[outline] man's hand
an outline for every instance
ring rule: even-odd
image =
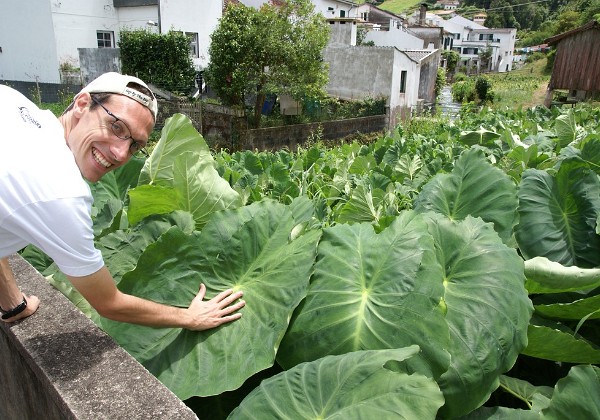
[[[212,299],[208,301],[203,301],[206,291],[205,285],[201,283],[199,292],[192,301],[188,309],[189,313],[192,318],[192,325],[186,328],[193,330],[199,331],[213,328],[226,323],[239,319],[243,314],[236,312],[243,307],[246,303],[242,300],[235,302],[242,297],[243,292],[239,291],[234,293],[231,289],[222,292]]]
[[[39,306],[40,302],[38,297],[33,295],[29,296],[23,295],[27,302],[27,307],[23,311],[16,315],[10,318],[6,319],[2,319],[3,322],[10,323],[27,317],[31,315],[36,312]],[[7,309],[7,311],[11,309]]]

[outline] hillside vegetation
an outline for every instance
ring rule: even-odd
[[[525,2],[521,0],[462,0],[457,13],[469,19],[476,12],[485,11],[488,15],[484,25],[490,28],[516,28],[518,32],[518,39],[517,46],[527,46],[541,44],[546,39],[557,34],[573,29],[586,23],[600,18],[600,0],[546,0],[531,2]],[[386,0],[377,5],[382,9],[397,14],[409,14],[416,10],[422,2],[410,0]],[[435,1],[427,1],[430,10],[435,10]]]

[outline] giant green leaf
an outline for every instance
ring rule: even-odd
[[[228,208],[234,208],[240,205],[240,197],[218,173],[214,168],[212,159],[204,158],[193,152],[184,152],[172,162],[173,176],[168,187],[149,185],[143,185],[130,191],[129,219],[132,225],[150,214],[180,210],[186,210],[192,214],[196,222],[196,226],[199,231],[213,212]]]
[[[94,206],[101,208],[109,199],[114,198],[125,201],[128,189],[136,186],[137,184],[140,172],[144,163],[143,159],[131,158],[127,164],[117,169],[106,174],[96,183],[90,183],[90,188],[94,198]]]
[[[577,266],[583,268],[591,268],[600,266],[600,236],[595,233],[597,219],[600,212],[600,179],[586,164],[573,159],[569,159],[562,162],[555,176],[545,171],[531,169],[524,172],[519,189],[519,225],[514,229],[520,250],[526,259],[542,256],[566,266]]]
[[[354,189],[348,202],[343,205],[336,220],[340,223],[348,223],[377,222],[383,216],[384,206],[384,191],[378,189],[374,189],[367,185],[361,183]]]
[[[512,367],[527,342],[527,326],[533,309],[524,287],[523,262],[515,250],[504,245],[489,223],[469,216],[458,224],[438,215],[429,222],[436,246],[438,263],[443,267],[442,278],[427,278],[427,282],[441,282],[445,290],[443,298],[447,308],[446,321],[450,331],[450,343],[451,365],[439,382],[446,401],[441,413],[449,417],[465,414],[481,405],[498,386],[498,377]]]
[[[595,135],[585,139],[581,152],[581,157],[590,167],[593,170],[600,175],[600,135]]]
[[[525,274],[527,279],[526,286],[530,294],[537,293],[556,293],[581,290],[590,289],[600,286],[600,268],[581,268],[574,266],[567,267],[543,257],[536,257],[525,261]]]
[[[171,186],[174,172],[173,166],[175,161],[182,153],[189,152],[194,152],[198,154],[198,159],[212,161],[212,157],[209,149],[201,135],[197,132],[189,118],[182,114],[175,114],[166,120],[161,134],[161,138],[154,148],[151,155],[146,161],[139,177],[138,185],[152,184],[159,185]]]
[[[481,127],[475,131],[467,131],[461,132],[459,138],[460,142],[470,146],[475,145],[485,145],[490,146],[497,139],[502,135],[488,130]]]
[[[159,302],[186,308],[197,292],[201,281],[207,285],[207,299],[226,289],[243,290],[246,303],[240,320],[211,330],[200,332],[177,329],[157,329],[121,323],[106,323],[106,328],[114,338],[182,399],[196,395],[209,396],[238,388],[247,378],[273,364],[275,355],[294,309],[305,295],[313,265],[320,231],[309,231],[291,241],[290,234],[296,223],[288,207],[268,200],[234,210],[216,212],[201,232],[188,235],[175,228],[164,234],[142,254],[135,270],[124,275],[119,287],[126,292]]]
[[[593,295],[595,296],[585,297],[568,302],[545,304],[536,304],[534,305],[536,313],[546,317],[557,319],[563,319],[580,320],[584,318],[589,319],[596,319],[600,318],[600,295]]]
[[[440,280],[436,283],[416,281],[424,251],[432,254],[433,246],[423,218],[411,212],[405,212],[390,226],[378,235],[370,224],[337,225],[324,231],[319,247],[315,270],[306,299],[299,308],[283,341],[277,358],[282,367],[290,367],[302,362],[315,360],[324,356],[362,350],[398,348],[413,344],[420,345],[431,369],[438,376],[447,369],[449,361],[446,350],[449,338],[442,307],[438,304],[444,290]]]
[[[398,349],[361,351],[335,356],[329,356],[310,362],[300,364],[289,370],[266,380],[243,400],[238,408],[233,411],[228,419],[376,419],[435,419],[437,411],[444,401],[438,386],[434,380],[418,373],[408,373],[398,364],[418,353],[418,346]]]
[[[420,212],[431,211],[443,214],[453,220],[463,220],[468,215],[475,217],[481,217],[484,221],[493,223],[495,229],[504,241],[508,242],[512,235],[514,226],[517,222],[516,213],[518,203],[516,190],[515,186],[508,176],[488,162],[481,151],[476,149],[471,149],[461,154],[451,174],[438,174],[429,183],[425,185],[414,203],[414,209]]]
[[[570,109],[566,114],[561,115],[556,118],[555,123],[555,129],[557,137],[558,142],[561,147],[567,146],[570,143],[575,140],[577,132],[577,127],[573,113]]]
[[[535,386],[526,381],[516,378],[510,377],[505,375],[501,375],[500,380],[500,384],[503,389],[526,403],[529,408],[532,408],[534,400],[536,399],[536,395],[540,394],[544,397],[548,399],[552,398],[553,389],[547,386]]]
[[[523,262],[514,250],[505,246],[491,226],[469,216],[462,222],[454,222],[440,215],[432,215],[428,232],[423,230],[422,218],[407,211],[379,235],[374,234],[370,225],[335,226],[325,230],[319,248],[315,270],[306,299],[296,312],[278,354],[278,362],[286,367],[328,355],[367,349],[395,348],[417,343],[434,374],[442,372],[446,363],[445,348],[451,353],[450,369],[441,375],[441,387],[446,399],[445,415],[454,416],[466,413],[482,404],[498,385],[498,376],[512,367],[520,351],[525,347],[527,326],[533,309],[524,287]],[[429,231],[433,232],[433,243]]]
[[[483,406],[465,416],[461,416],[459,420],[540,420],[540,413],[532,410],[517,409],[505,407],[491,407]]]
[[[96,246],[101,252],[108,268],[116,282],[118,283],[123,275],[128,272],[133,270],[137,264],[139,258],[147,247],[173,226],[177,226],[184,232],[190,234],[195,228],[193,217],[188,212],[180,211],[176,211],[169,214],[158,214],[150,216],[142,222],[128,230],[120,230],[102,237],[96,241]]]
[[[579,363],[600,363],[600,349],[582,337],[578,335],[560,323],[535,317],[534,316],[528,329],[528,344],[522,353],[526,355],[548,360],[560,362]]]
[[[559,380],[556,384],[552,399],[549,406],[542,410],[542,419],[600,419],[600,367],[589,365],[573,366],[566,377]]]

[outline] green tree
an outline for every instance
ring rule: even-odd
[[[600,22],[600,0],[591,0],[586,10],[581,13],[580,20],[580,25],[583,25],[593,20]]]
[[[196,72],[190,55],[189,40],[183,33],[172,31],[165,34],[158,34],[145,30],[125,30],[120,32],[120,39],[119,44],[123,73],[135,75],[143,80],[154,84],[164,89],[177,93],[188,94],[193,85]]]
[[[448,50],[444,50],[443,52],[442,50],[442,56],[446,61],[446,65],[447,71],[449,74],[453,74],[460,58],[460,54],[455,51]]]
[[[259,127],[262,107],[267,94],[287,94],[298,100],[307,97],[316,99],[324,96],[324,88],[328,79],[327,65],[323,62],[322,52],[327,43],[329,30],[322,15],[314,12],[314,7],[309,0],[288,0],[278,7],[268,4],[264,5],[258,10],[238,4],[228,6],[218,26],[211,36],[211,44],[209,49],[210,63],[206,71],[207,82],[225,104],[235,106],[244,106],[247,100],[254,99],[253,126]]]
[[[555,24],[554,28],[554,32],[557,34],[561,33],[566,32],[579,26],[580,13],[575,11],[565,11],[559,15]]]

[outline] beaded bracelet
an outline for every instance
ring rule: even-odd
[[[27,306],[27,302],[25,296],[23,296],[23,299],[21,303],[12,309],[8,311],[4,311],[1,307],[0,312],[4,313],[3,314],[1,318],[4,320],[11,318],[19,314],[25,310]]]

